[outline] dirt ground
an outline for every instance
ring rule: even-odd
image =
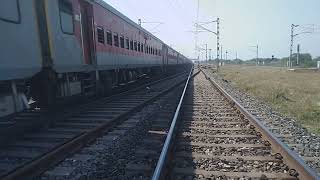
[[[294,117],[305,127],[315,133],[320,134],[320,72],[310,71],[297,72],[278,67],[246,66],[227,65],[222,67],[220,73],[225,79],[230,81],[235,86],[263,100],[277,110],[287,115]]]

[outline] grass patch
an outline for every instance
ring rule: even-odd
[[[223,76],[223,78],[231,82],[233,85],[250,94],[258,97],[277,110],[287,115],[295,117],[302,125],[312,132],[320,134],[320,72],[297,72],[289,71],[283,68],[275,67],[237,66],[231,65],[229,66],[223,66],[219,74]]]

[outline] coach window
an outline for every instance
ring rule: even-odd
[[[130,47],[129,46],[129,38],[126,38],[126,49],[130,50],[129,49]]]
[[[113,38],[114,36],[113,40],[114,38],[114,46],[119,47],[119,38],[118,34],[114,34]]]
[[[141,52],[144,52],[144,46],[141,42]]]
[[[123,48],[124,48],[125,43],[124,42],[124,36],[120,36],[120,47]]]
[[[19,0],[3,0],[1,1],[0,12],[0,20],[12,23],[19,24],[21,23],[21,18],[20,7]]]
[[[134,44],[132,39],[130,42],[130,49],[133,50],[133,44]]]
[[[97,32],[98,42],[104,44],[105,42],[104,31],[103,27],[97,27]]]
[[[112,46],[112,33],[109,31],[106,32],[107,40],[107,44]]]
[[[140,46],[140,42],[138,42],[138,52],[140,52],[141,51]]]
[[[63,33],[72,35],[73,33],[74,35],[74,29],[73,16],[73,12],[72,3],[70,1],[66,0],[59,0],[60,18],[60,25]]]
[[[158,51],[159,50],[155,49],[155,55],[158,55]]]
[[[137,41],[134,41],[134,50],[137,51]]]

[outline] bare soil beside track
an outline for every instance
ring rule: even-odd
[[[257,97],[270,105],[275,109],[285,114],[286,115],[294,117],[298,121],[305,127],[315,133],[320,133],[320,72],[298,72],[290,71],[286,69],[277,67],[265,67],[228,65],[221,67],[221,71],[219,73],[222,77],[234,86],[248,93]]]

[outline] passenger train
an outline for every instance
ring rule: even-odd
[[[189,67],[192,62],[184,56],[164,43],[159,39],[103,1],[99,0],[1,0],[0,5],[0,117],[28,108],[30,98],[42,105],[47,106],[54,103],[56,99],[78,95],[82,96],[99,93],[105,93],[118,84],[134,80],[143,74],[159,74],[177,70],[181,71]]]

